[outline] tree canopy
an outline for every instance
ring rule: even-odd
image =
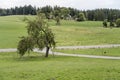
[[[18,46],[17,50],[18,48],[18,52],[22,57],[27,51],[29,52],[33,50],[35,48],[39,48],[41,50],[46,47],[46,52],[45,57],[48,57],[49,51],[49,50],[51,47],[55,47],[55,44],[54,35],[51,30],[48,26],[47,22],[45,20],[45,15],[41,13],[37,13],[37,16],[35,20],[32,20],[26,19],[27,25],[27,30],[28,36],[26,37],[21,37],[23,38],[19,41]]]
[[[77,17],[77,21],[85,21],[86,19],[84,13],[79,13]]]
[[[45,14],[46,18],[50,19],[50,18],[54,19],[52,18],[56,18],[56,16],[58,16],[62,19],[67,19],[68,16],[69,18],[69,16],[73,19],[77,18],[79,17],[79,13],[83,13],[85,16],[86,20],[95,21],[103,21],[104,19],[108,19],[108,21],[114,21],[119,18],[120,18],[120,10],[118,9],[102,9],[86,10],[80,10],[72,8],[61,7],[57,6],[51,7],[52,6],[47,6],[39,8],[36,8],[34,5],[34,7],[30,5],[26,5],[22,7],[20,7],[22,6],[8,9],[1,9],[0,7],[0,16],[11,15],[30,15],[28,14],[32,15],[36,15],[38,10],[39,12],[40,10],[40,12]]]
[[[116,20],[116,23],[117,27],[120,27],[120,18]]]

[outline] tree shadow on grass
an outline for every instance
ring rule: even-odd
[[[41,62],[46,61],[69,61],[70,59],[74,59],[78,57],[72,57],[64,56],[60,56],[51,54],[50,53],[48,58],[47,59],[43,53],[39,53],[31,52],[31,54],[27,55],[29,54],[25,54],[22,58],[21,56],[21,59],[19,54],[16,53],[18,52],[9,52],[5,53],[0,53],[0,61],[5,62],[24,62],[29,61],[27,62],[37,61]]]

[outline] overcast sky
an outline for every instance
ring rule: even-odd
[[[32,5],[38,7],[40,7],[48,5],[55,6],[56,5],[60,6],[69,7],[76,8],[80,10],[82,9],[82,10],[86,9],[90,9],[103,8],[107,8],[120,9],[120,0],[0,0],[0,8],[9,8],[17,6],[22,6],[31,4]]]

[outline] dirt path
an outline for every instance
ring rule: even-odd
[[[112,44],[110,45],[100,45],[86,46],[68,46],[58,47],[55,48],[59,49],[84,49],[97,48],[107,48],[116,47],[120,47],[120,44]],[[68,54],[56,52],[52,52],[51,49],[49,53],[51,54],[64,56],[68,56],[81,57],[92,58],[96,58],[109,59],[120,59],[120,57],[116,57],[106,56],[101,56],[89,55],[75,54]],[[8,49],[0,49],[0,52],[15,52],[18,50],[14,48],[10,48]],[[37,49],[34,49],[34,52],[38,52],[45,53],[45,49],[44,49],[41,51]]]
[[[0,52],[16,52],[18,50],[14,48],[10,48],[8,49],[0,49]]]
[[[102,56],[90,55],[77,54],[68,54],[57,52],[48,51],[50,52],[48,53],[55,55],[68,56],[81,57],[90,58],[94,58],[107,59],[113,59],[120,60],[120,57],[116,57],[106,56]],[[42,51],[37,50],[39,49],[34,49],[34,52],[45,53],[45,49]]]
[[[56,47],[56,49],[85,49],[98,48],[109,48],[116,47],[120,47],[120,44],[112,44],[108,45],[96,45],[84,46],[64,46]]]

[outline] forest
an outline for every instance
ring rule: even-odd
[[[17,7],[6,9],[0,8],[0,16],[15,15],[34,15],[38,14],[35,12],[40,11],[41,13],[45,13],[45,16],[49,19],[53,19],[58,16],[62,19],[67,19],[65,20],[70,19],[75,20],[80,17],[80,13],[81,13],[85,16],[85,20],[92,21],[102,21],[106,19],[109,21],[113,21],[119,18],[120,18],[120,10],[118,9],[108,9],[106,8],[102,9],[86,10],[79,10],[74,8],[68,7],[69,8],[65,7],[61,7],[57,6],[51,7],[53,6],[48,6],[48,5],[44,7],[37,7],[30,5],[26,5],[24,6]],[[82,21],[81,19],[80,21]]]

